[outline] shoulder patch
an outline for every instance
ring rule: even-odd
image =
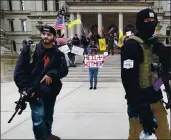
[[[123,68],[128,69],[135,67],[134,66],[134,60],[132,60],[128,59],[124,61],[123,64]]]

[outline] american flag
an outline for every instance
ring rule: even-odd
[[[63,37],[64,38],[57,38],[56,41],[57,45],[63,45],[67,44],[68,39]]]
[[[64,29],[64,21],[63,17],[57,17],[56,21],[53,26],[55,30],[60,30]]]

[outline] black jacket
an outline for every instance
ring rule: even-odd
[[[153,103],[163,98],[161,90],[158,91],[158,92],[150,90],[149,88],[145,89],[140,88],[139,79],[139,63],[140,65],[143,61],[143,51],[140,45],[137,41],[133,40],[127,40],[121,49],[121,77],[124,88],[126,92],[126,95],[127,103],[135,106],[139,104]],[[161,43],[157,43],[154,47],[155,48],[154,53],[159,52],[161,53],[159,54],[157,53],[159,56],[160,61],[165,63],[165,67],[167,68],[167,64],[169,64],[168,57],[166,51],[167,50],[165,46]],[[125,60],[126,60],[129,59],[133,61],[133,68],[127,69],[123,68],[123,64]]]
[[[65,56],[64,55],[61,51],[56,51],[55,45],[53,48],[49,49],[44,49],[41,43],[41,41],[38,45],[42,46],[41,47],[40,51],[38,51],[38,47],[37,46],[33,57],[33,61],[34,62],[30,63],[29,50],[29,45],[24,46],[22,51],[16,64],[15,70],[14,73],[14,80],[16,84],[19,89],[19,91],[27,90],[29,88],[33,86],[33,84],[37,78],[41,75],[41,73],[44,69],[44,57],[45,55],[49,57],[51,61],[52,56],[56,55],[56,59],[55,63],[46,74],[47,75],[52,78],[52,83],[50,86],[51,89],[58,94],[59,90],[57,89],[61,89],[62,85],[60,78],[63,77],[62,73],[60,72],[60,68],[62,61],[61,57]]]
[[[73,45],[78,46],[80,45],[80,39],[77,37],[73,37],[72,41]]]

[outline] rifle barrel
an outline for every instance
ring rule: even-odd
[[[8,122],[9,123],[12,121],[17,112],[18,112],[19,108],[17,109],[16,110]]]

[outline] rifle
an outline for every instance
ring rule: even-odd
[[[166,92],[167,97],[168,101],[169,102],[165,102],[163,99],[162,101],[165,105],[166,109],[170,109],[171,111],[171,85],[169,81],[171,80],[171,73],[170,73],[167,71],[165,71],[161,63],[152,63],[151,67],[152,65],[152,71],[156,71],[157,72],[159,77],[162,78],[163,83],[165,87],[166,88],[162,91]]]
[[[18,115],[21,115],[24,109],[25,110],[27,106],[27,103],[24,101],[22,94],[20,94],[20,97],[18,101],[15,102],[18,105],[16,105],[14,114],[12,115],[12,117],[9,119],[8,123],[10,123],[13,119],[16,114],[18,112]],[[19,110],[20,110],[20,111]],[[19,111],[19,112],[18,111]]]
[[[56,56],[57,56],[57,54],[53,56],[51,60],[47,65],[43,71],[42,72],[40,76],[38,77],[40,78],[37,78],[32,87],[28,89],[26,93],[27,93],[27,96],[22,95],[22,93],[20,93],[20,97],[18,101],[15,102],[16,105],[14,114],[12,116],[9,120],[8,123],[10,123],[13,119],[17,113],[18,111],[18,115],[21,115],[24,110],[26,109],[27,105],[26,101],[27,102],[29,102],[31,98],[30,96],[31,96],[33,92],[35,92],[36,87],[39,85],[41,80],[49,70],[51,67],[56,61],[57,60],[58,60]],[[34,73],[39,69],[35,68],[32,73]]]

